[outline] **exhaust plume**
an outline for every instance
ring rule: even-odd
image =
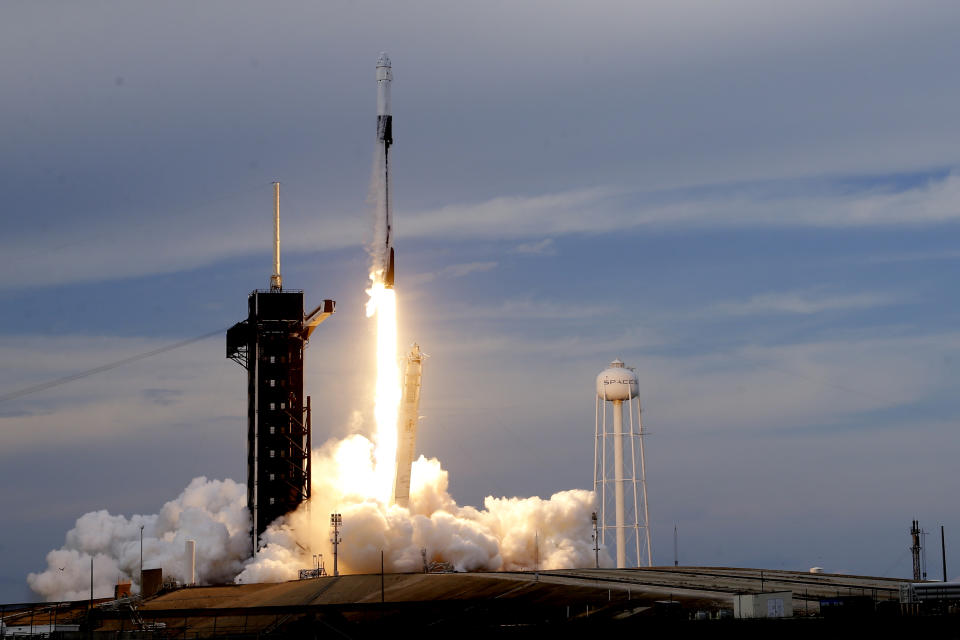
[[[389,504],[383,497],[376,467],[376,444],[359,433],[342,440],[330,440],[313,453],[314,476],[312,500],[270,526],[262,537],[266,544],[255,559],[249,557],[250,522],[245,487],[231,480],[194,479],[177,498],[166,503],[158,514],[126,517],[101,510],[80,516],[61,548],[47,553],[47,569],[27,576],[29,587],[46,600],[77,600],[89,597],[90,557],[94,559],[94,597],[109,597],[118,578],[131,581],[139,590],[140,526],[144,526],[143,551],[145,568],[162,567],[165,576],[183,582],[188,578],[183,549],[187,539],[197,540],[197,584],[296,580],[299,569],[313,566],[312,554],[321,553],[332,566],[329,520],[331,512],[343,514],[342,542],[339,548],[340,573],[370,573],[379,571],[380,553],[383,549],[386,571],[422,571],[421,549],[426,549],[428,562],[448,562],[458,571],[480,571],[590,567],[594,562],[590,513],[595,509],[593,492],[585,490],[560,491],[549,498],[487,497],[482,509],[458,505],[448,491],[448,473],[437,459],[421,457],[413,464],[409,508]],[[602,546],[599,559],[604,567],[613,564]]]
[[[130,581],[140,589],[140,527],[143,526],[143,548],[144,568],[162,568],[164,575],[184,583],[188,578],[184,554],[185,540],[196,540],[198,582],[219,583],[231,581],[241,569],[248,556],[250,519],[246,504],[246,488],[231,480],[210,480],[199,476],[175,499],[166,503],[158,514],[126,517],[100,510],[82,515],[67,535],[62,548],[48,552],[46,571],[28,574],[27,581],[32,590],[47,600],[75,600],[88,598],[90,594],[90,558],[94,563],[94,597],[110,596],[118,579]]]
[[[268,543],[237,577],[237,582],[279,581],[297,578],[297,569],[311,566],[312,554],[321,553],[332,564],[329,524],[330,513],[342,513],[343,521],[339,558],[340,573],[369,573],[379,571],[381,549],[384,553],[386,571],[406,572],[422,570],[421,548],[426,548],[428,561],[448,562],[458,571],[482,571],[535,569],[538,556],[540,569],[594,566],[591,513],[594,509],[594,492],[583,490],[561,491],[548,498],[486,497],[483,509],[459,506],[448,492],[448,474],[437,459],[419,458],[413,465],[409,509],[387,502],[363,491],[367,479],[376,477],[375,444],[360,434],[341,440],[331,440],[313,454],[313,468],[331,473],[314,473],[313,500],[270,526],[263,537]],[[601,561],[609,566],[609,555],[601,548]]]

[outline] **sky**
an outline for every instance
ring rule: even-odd
[[[530,496],[592,486],[595,376],[615,357],[638,369],[645,428],[654,563],[672,564],[675,524],[681,564],[805,569],[910,577],[909,526],[914,517],[931,533],[945,526],[948,564],[960,542],[960,516],[956,511],[960,353],[956,288],[960,267],[960,86],[955,83],[960,4],[927,0],[550,2],[241,2],[7,2],[0,23],[0,270],[0,396],[227,327],[245,317],[248,292],[270,285],[273,181],[280,180],[284,285],[305,290],[307,304],[333,297],[339,310],[313,334],[307,353],[306,392],[314,398],[314,442],[372,429],[373,327],[363,312],[372,221],[367,200],[374,147],[377,55],[387,50],[393,62],[393,178],[401,345],[417,341],[430,356],[424,370],[418,450],[443,462],[458,503],[480,505],[485,496]],[[227,358],[221,335],[44,391],[0,401],[0,602],[32,599],[25,580],[84,512],[154,513],[196,477],[245,479],[245,372]],[[940,578],[938,536],[929,536],[930,576]]]

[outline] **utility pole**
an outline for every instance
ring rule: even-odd
[[[678,565],[678,528],[675,522],[674,533],[674,566],[677,567]]]
[[[338,546],[341,541],[339,531],[342,524],[342,515],[339,513],[331,514],[331,525],[333,529],[331,540],[333,546],[334,568],[334,577],[339,576],[338,565]]]
[[[381,580],[381,603],[385,602],[384,576],[384,553],[381,549],[381,570],[380,574]]]
[[[944,525],[941,525],[941,539],[942,561],[943,581],[946,582],[948,581],[947,575],[947,571],[945,549],[945,542]]]
[[[538,576],[540,560],[539,559],[539,531],[535,531],[535,572]]]
[[[141,599],[143,596],[143,539],[144,525],[141,525],[140,528],[140,586],[140,591]]]

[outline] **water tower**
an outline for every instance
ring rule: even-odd
[[[645,548],[647,566],[652,566],[652,554],[645,477],[645,459],[637,374],[620,360],[614,360],[609,367],[598,375],[596,383],[594,487],[599,502],[599,519],[598,526],[601,544],[607,544],[606,535],[616,536],[616,568],[627,568],[627,545],[632,542],[636,552],[636,567],[641,563],[641,546]],[[612,428],[608,423],[608,404],[611,412]],[[624,405],[626,405],[628,421],[624,426]],[[629,453],[629,464],[625,466],[624,453]],[[639,468],[637,464],[637,452],[640,459]],[[607,464],[611,456],[613,465]]]

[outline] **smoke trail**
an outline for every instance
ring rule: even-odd
[[[181,581],[185,580],[184,544],[187,539],[197,540],[197,578],[205,583],[229,582],[241,569],[248,556],[250,518],[246,506],[246,488],[230,480],[210,480],[200,477],[193,480],[177,498],[166,503],[158,514],[127,517],[110,514],[104,510],[88,513],[80,517],[68,533],[63,547],[48,553],[46,571],[28,574],[27,581],[33,591],[48,600],[75,600],[89,597],[91,556],[94,562],[94,595],[99,598],[111,595],[118,579],[132,582],[139,590],[140,550],[140,527],[143,526],[143,555],[145,568],[161,567],[165,575]]]

